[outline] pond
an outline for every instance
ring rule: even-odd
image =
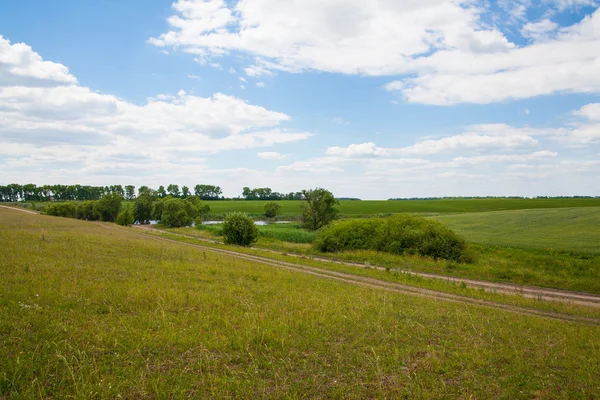
[[[258,226],[264,226],[272,224],[286,224],[293,223],[293,221],[270,221],[258,220],[253,223]],[[205,225],[216,225],[221,224],[224,222],[221,220],[211,220],[207,221],[203,221],[202,224]],[[159,221],[155,220],[151,220],[149,221],[151,225],[156,225]],[[195,223],[192,223],[192,226],[195,226]]]

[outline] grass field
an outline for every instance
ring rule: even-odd
[[[600,392],[600,327],[526,316],[475,306],[436,301],[335,282],[179,245],[150,240],[135,233],[76,220],[30,215],[0,209],[0,272],[4,279],[0,280],[0,398],[122,397],[127,398],[299,398],[595,398]]]
[[[600,207],[570,208],[505,211],[485,213],[475,213],[440,216],[435,218],[450,227],[469,241],[469,242],[522,248],[551,249],[595,253],[600,254]]]
[[[598,199],[472,199],[466,200],[415,200],[393,201],[356,201],[344,200],[340,201],[340,211],[342,216],[353,216],[398,213],[455,213],[526,209],[547,208],[586,207],[600,207],[600,198]],[[211,209],[211,213],[220,214],[237,211],[253,214],[263,214],[265,201],[211,201],[207,202]],[[301,201],[279,201],[282,206],[280,214],[291,215],[299,215]]]

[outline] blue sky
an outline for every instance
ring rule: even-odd
[[[221,185],[226,195],[237,196],[243,186],[265,187],[284,192],[320,186],[331,189],[336,195],[369,198],[472,195],[597,195],[600,163],[600,11],[594,0],[529,0],[486,2],[473,0],[378,1],[338,0],[329,1],[223,0],[81,2],[82,1],[4,2],[0,5],[0,183],[72,184],[194,185],[200,183]]]

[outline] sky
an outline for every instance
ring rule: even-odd
[[[268,187],[284,193],[318,187],[329,188],[336,196],[369,199],[441,196],[515,196],[600,195],[600,4],[595,0],[327,0],[122,0],[0,1],[0,184],[19,183],[151,186],[211,184],[221,186],[225,196],[240,196],[243,187]]]

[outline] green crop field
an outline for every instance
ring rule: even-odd
[[[470,199],[448,200],[412,200],[390,201],[358,201],[344,200],[340,201],[340,211],[342,216],[350,216],[397,213],[452,213],[475,212],[545,208],[584,207],[600,207],[600,199],[585,198],[587,199]],[[240,211],[252,214],[263,214],[265,201],[257,201],[235,200],[233,201],[211,201],[207,202],[211,209],[211,213],[220,214],[236,211]],[[281,214],[290,215],[299,215],[301,201],[288,200],[290,201],[278,201],[282,205]]]
[[[0,398],[482,398],[596,398],[600,392],[600,326],[533,317],[471,305],[421,298],[352,285],[239,259],[188,246],[154,240],[137,233],[96,223],[0,210]]]
[[[470,242],[512,247],[566,250],[595,253],[600,253],[600,207],[584,207],[580,208],[568,208],[504,211],[483,213],[474,213],[440,216],[435,218],[450,227]]]

